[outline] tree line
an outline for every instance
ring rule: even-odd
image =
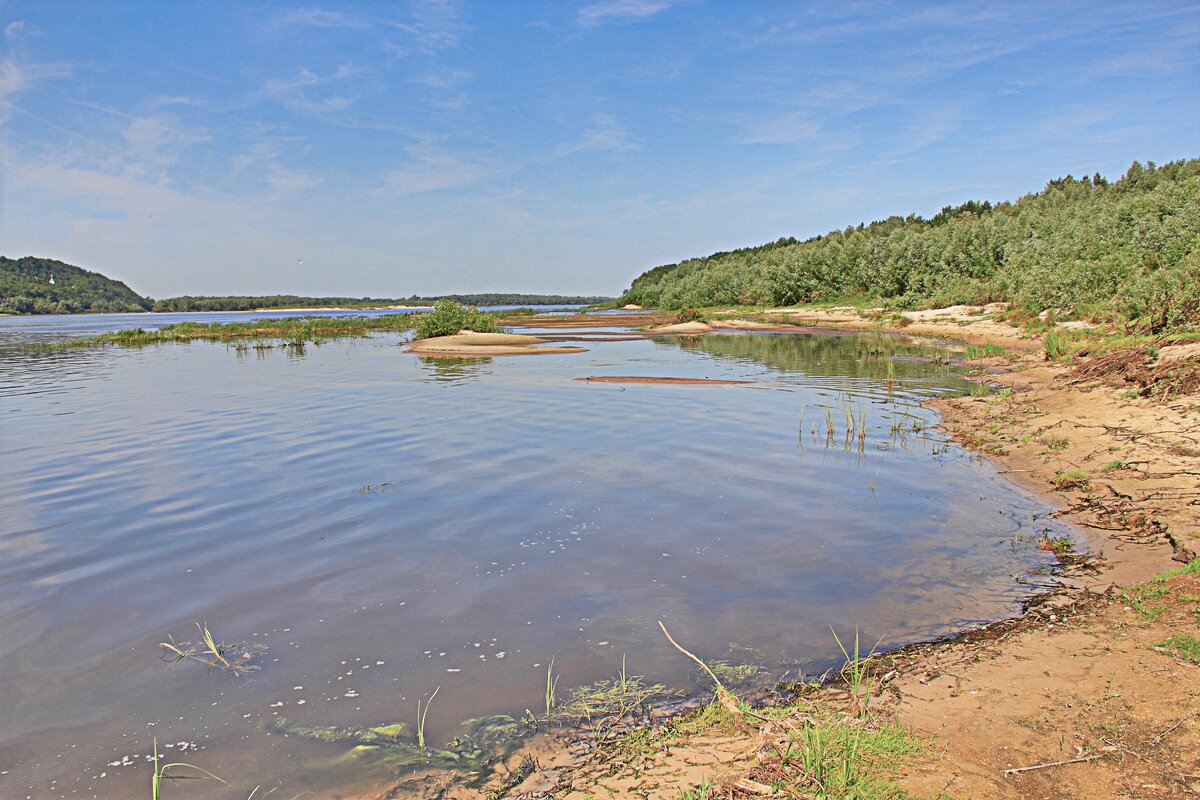
[[[875,303],[897,309],[1006,301],[1031,314],[1046,311],[1086,318],[1122,321],[1149,333],[1200,326],[1200,158],[1159,165],[1135,162],[1119,180],[1111,183],[1100,175],[1054,179],[1040,191],[1011,202],[969,202],[945,208],[928,220],[918,215],[896,216],[799,241],[794,238],[657,267],[636,278],[620,302],[667,308],[726,305],[789,305],[843,301]]]

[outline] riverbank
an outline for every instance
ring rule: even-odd
[[[808,797],[834,779],[835,765],[846,767],[863,797],[1160,798],[1200,795],[1199,654],[1190,649],[1200,631],[1200,565],[1183,566],[1200,548],[1200,395],[1177,392],[1165,402],[1139,398],[1116,377],[1045,359],[1045,333],[1033,333],[972,313],[928,314],[920,320],[869,319],[849,310],[781,309],[753,316],[803,324],[900,332],[1004,347],[1005,354],[970,361],[1000,393],[935,401],[945,431],[1029,490],[1048,496],[1086,538],[1086,559],[1064,553],[1065,573],[1061,590],[1034,601],[1023,616],[979,628],[945,641],[904,648],[785,701],[735,715],[715,704],[697,712],[669,717],[599,743],[536,743],[480,789],[445,789],[444,797],[670,798]],[[1047,540],[1044,547],[1062,549],[1065,543]]]

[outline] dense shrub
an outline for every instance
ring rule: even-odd
[[[945,209],[928,221],[914,214],[851,227],[802,242],[790,239],[657,267],[635,279],[621,301],[666,308],[731,304],[800,304],[862,297],[892,308],[1009,301],[1028,313],[1052,310],[1057,316],[1080,315],[1126,321],[1151,332],[1197,326],[1200,264],[1200,158],[1157,166],[1134,163],[1121,179],[1111,184],[1100,176],[1058,179],[1013,203],[970,202]]]
[[[420,339],[457,334],[463,330],[479,332],[499,332],[500,330],[489,315],[473,307],[464,307],[453,301],[441,300],[436,303],[433,311],[421,315],[417,321],[415,337]]]

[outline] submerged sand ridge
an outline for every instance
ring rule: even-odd
[[[570,346],[545,346],[550,340],[530,335],[502,333],[483,333],[463,330],[456,334],[417,340],[410,345],[409,350],[420,355],[451,358],[490,356],[564,354],[586,352],[585,348]]]

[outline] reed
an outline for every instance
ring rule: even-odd
[[[425,703],[422,710],[422,698],[418,698],[417,711],[417,731],[418,747],[423,753],[425,749],[425,724],[430,705],[440,689],[438,685]]]
[[[548,665],[547,669],[545,691],[544,699],[545,703],[545,711],[547,727],[549,727],[553,711],[556,705],[556,687],[560,676],[553,675],[554,657],[552,656]]]
[[[157,746],[157,739],[154,737],[152,759],[153,771],[152,775],[151,794],[152,800],[158,800],[161,796],[161,787],[164,780],[170,781],[203,779],[210,778],[224,784],[228,783],[212,773],[198,766],[184,762],[177,762],[163,763],[162,757]],[[203,775],[169,775],[168,771],[174,768],[195,770]]]

